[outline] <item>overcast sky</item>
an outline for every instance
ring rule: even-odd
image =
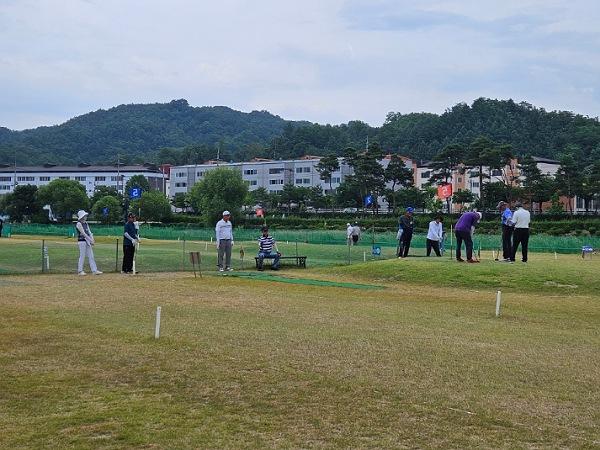
[[[21,129],[61,123],[76,115],[125,103],[154,103],[186,98],[192,106],[223,105],[247,112],[264,109],[288,119],[337,124],[357,119],[379,127],[389,112],[441,112],[455,104],[485,97],[526,101],[549,110],[568,110],[596,117],[600,110],[600,0],[313,0],[208,0],[0,0],[0,126]]]

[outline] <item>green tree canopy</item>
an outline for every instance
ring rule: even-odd
[[[92,214],[94,219],[106,224],[120,222],[123,218],[123,208],[121,203],[115,196],[107,195],[97,200],[92,207]],[[104,215],[104,209],[107,208],[108,214]]]
[[[85,187],[77,181],[71,180],[55,179],[48,184],[39,188],[38,193],[38,198],[42,204],[49,204],[55,216],[56,216],[66,223],[72,221],[72,215],[81,209],[87,210],[89,206],[89,200],[86,194]]]
[[[171,216],[171,206],[169,200],[161,192],[154,190],[155,191],[143,192],[140,199],[132,203],[132,210],[135,214],[139,214],[141,220],[148,221],[156,221],[161,222],[168,221]]]
[[[131,177],[127,182],[125,188],[125,195],[129,195],[130,189],[135,187],[141,188],[143,192],[148,192],[151,190],[149,182],[147,178],[143,175],[138,174]]]
[[[222,217],[223,210],[229,210],[232,214],[234,219],[239,214],[248,190],[246,183],[243,181],[240,171],[226,168],[217,168],[206,173],[205,178],[191,187],[190,194],[190,202],[196,210],[200,211],[207,225],[212,226]]]
[[[38,199],[38,188],[34,185],[18,185],[12,193],[6,194],[4,199],[6,211],[12,221],[20,222],[29,219],[41,219],[43,215],[42,205],[40,203]]]

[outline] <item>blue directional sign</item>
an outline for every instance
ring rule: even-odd
[[[367,207],[373,204],[373,196],[370,194],[368,194],[364,199],[364,203],[365,207]]]
[[[109,209],[108,207],[104,207],[103,209],[102,207],[102,212],[103,216],[107,217],[109,214]]]
[[[132,199],[132,200],[141,198],[142,194],[142,189],[138,187],[134,187],[130,189],[129,194],[130,199]]]
[[[380,256],[381,254],[381,247],[379,246],[373,246],[372,249],[372,255],[375,256]]]

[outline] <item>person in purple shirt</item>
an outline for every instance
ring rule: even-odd
[[[461,257],[461,249],[463,240],[465,244],[467,260],[468,263],[477,263],[478,261],[473,259],[473,246],[472,235],[476,225],[481,219],[483,215],[479,212],[473,212],[473,211],[462,214],[455,226],[455,234],[457,243],[456,252],[456,259],[460,262],[465,262]]]

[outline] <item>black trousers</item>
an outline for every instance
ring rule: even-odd
[[[456,241],[456,259],[459,260],[461,259],[461,247],[464,240],[466,251],[467,260],[471,260],[473,256],[473,243],[471,233],[468,231],[455,231]]]
[[[414,232],[405,230],[402,234],[401,236],[398,254],[399,257],[405,257],[407,256],[409,251],[413,233]]]
[[[428,239],[426,241],[426,256],[430,256],[432,248],[433,249],[438,257],[441,256],[439,247],[439,243],[440,242]]]
[[[133,245],[123,245],[123,253],[122,272],[129,273],[133,271],[133,263],[135,248]]]
[[[528,258],[528,250],[529,232],[529,228],[515,228],[513,235],[513,246],[512,250],[511,261],[515,261],[516,255],[518,248],[519,244],[521,245],[522,257],[522,262],[527,262]]]
[[[506,225],[502,225],[502,241],[503,255],[503,259],[508,260],[512,258],[512,243],[513,227]]]

